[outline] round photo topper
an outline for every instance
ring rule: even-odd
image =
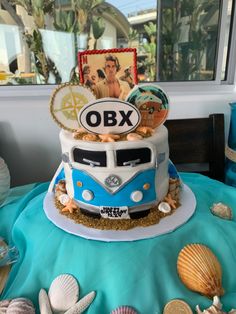
[[[138,85],[131,90],[126,99],[126,101],[134,105],[139,109],[141,116],[141,121],[140,126],[147,126],[152,128],[156,128],[160,125],[164,123],[167,117],[169,110],[169,102],[168,98],[166,94],[159,86],[152,84],[141,84],[143,85]]]
[[[58,87],[54,92],[51,98],[50,105],[50,110],[53,118],[60,127],[69,131],[73,132],[77,130],[80,126],[78,118],[78,114],[83,107],[83,106],[92,101],[96,100],[95,95],[87,88],[81,85],[63,84]]]

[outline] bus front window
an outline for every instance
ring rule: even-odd
[[[82,164],[88,165],[92,167],[106,167],[107,163],[106,152],[104,151],[90,151],[77,148],[76,147],[73,151],[73,155],[74,161],[79,163]]]
[[[117,150],[116,153],[116,158],[117,166],[129,166],[133,167],[140,164],[149,163],[151,160],[151,151],[149,148],[145,147],[144,148],[130,149],[125,149]]]

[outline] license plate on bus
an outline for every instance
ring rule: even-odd
[[[128,211],[128,207],[126,206],[117,207],[107,206],[100,206],[100,213],[103,218],[116,219],[129,219],[130,217]]]

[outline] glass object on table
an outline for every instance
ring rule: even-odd
[[[7,198],[10,187],[10,175],[8,167],[3,158],[0,157],[0,207],[6,198]]]
[[[7,265],[13,264],[14,263],[18,260],[19,254],[18,250],[15,246],[11,246],[11,247],[6,244],[0,236],[0,267]]]
[[[228,140],[228,145],[226,145],[226,162],[225,183],[232,186],[236,187],[236,102],[232,103],[230,103],[231,109],[231,116],[229,133]]]

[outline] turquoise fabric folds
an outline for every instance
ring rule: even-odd
[[[85,239],[69,234],[58,228],[46,218],[43,208],[43,200],[48,187],[48,183],[27,186],[13,189],[5,205],[0,208],[0,236],[4,237],[6,241],[18,247],[20,254],[19,260],[13,267],[1,299],[21,297],[28,297],[38,308],[38,295],[40,288],[48,289],[53,279],[60,274],[69,273],[76,277],[80,286],[80,297],[84,296],[92,290],[96,290],[96,297],[86,313],[95,314],[109,314],[111,310],[121,305],[132,305],[140,314],[161,314],[165,304],[170,300],[176,298],[182,299],[189,303],[193,310],[198,303],[203,310],[210,305],[211,301],[197,293],[189,291],[182,283],[177,275],[176,264],[178,254],[185,245],[191,243],[201,243],[207,245],[217,256],[222,266],[223,272],[223,286],[226,294],[221,298],[225,312],[236,306],[236,227],[235,216],[231,222],[212,215],[209,209],[213,203],[222,202],[231,207],[236,216],[236,189],[205,177],[201,175],[185,173],[181,175],[183,180],[193,191],[197,200],[197,207],[195,213],[188,222],[171,233],[150,239],[131,242],[114,242],[108,243]]]

